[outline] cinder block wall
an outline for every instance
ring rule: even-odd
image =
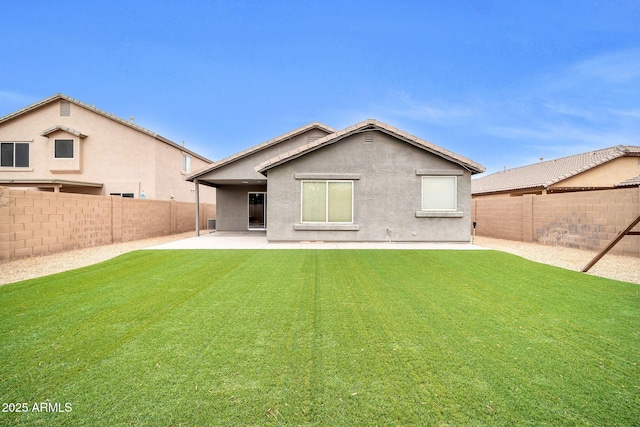
[[[600,250],[616,236],[618,232],[625,229],[640,213],[640,188],[621,189],[540,195],[527,195],[519,197],[480,197],[472,200],[472,219],[477,222],[476,235],[503,239],[569,247],[595,251]],[[609,253],[640,257],[640,236],[625,236]]]
[[[95,196],[79,194],[13,190],[0,187],[0,261],[10,259],[123,242],[187,232],[195,229],[195,204],[184,202],[130,199],[113,196]],[[206,228],[206,218],[215,218],[215,205],[201,204],[201,229]]]

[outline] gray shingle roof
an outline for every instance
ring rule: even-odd
[[[354,133],[361,132],[365,130],[378,130],[384,132],[402,140],[460,165],[471,172],[472,174],[484,172],[485,168],[481,165],[473,161],[443,148],[374,119],[369,119],[339,131],[335,132],[317,140],[301,146],[294,150],[288,152],[264,162],[257,166],[255,170],[266,175],[267,170],[312,151],[327,145],[333,144],[346,137]]]
[[[554,184],[615,159],[626,156],[640,156],[640,146],[624,146],[620,145],[580,154],[542,162],[507,170],[472,180],[472,194],[478,194],[539,188],[545,189]]]

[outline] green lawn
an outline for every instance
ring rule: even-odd
[[[138,251],[86,268],[0,287],[0,400],[4,410],[16,409],[8,403],[26,403],[27,413],[0,413],[0,425],[305,425],[595,425],[629,426],[640,422],[640,287],[542,265],[497,251],[452,251],[241,250],[235,251]],[[48,400],[50,409],[70,412],[33,412]]]

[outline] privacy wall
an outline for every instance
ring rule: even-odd
[[[618,232],[625,229],[640,213],[640,188],[634,188],[539,195],[479,197],[472,200],[472,220],[477,223],[476,235],[495,238],[591,250],[600,250],[615,237]],[[625,236],[609,253],[640,257],[640,236]]]
[[[67,193],[56,193],[22,190],[10,190],[0,186],[0,261],[10,259],[103,245],[187,232],[195,229],[195,203],[168,201],[131,199],[117,196],[96,196]],[[206,229],[206,218],[215,218],[215,205],[202,203],[200,207],[201,229]]]

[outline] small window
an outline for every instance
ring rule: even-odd
[[[188,173],[192,172],[191,171],[191,157],[183,154],[182,157],[182,171]]]
[[[0,167],[29,167],[29,143],[24,143],[4,142],[0,144]]]
[[[302,222],[347,223],[353,223],[353,181],[302,181]]]
[[[134,198],[134,193],[110,193],[110,196],[120,196],[124,198]]]
[[[453,211],[457,210],[457,176],[422,176],[422,210],[433,211],[431,210],[448,211]]]
[[[66,139],[54,140],[55,146],[55,158],[74,158],[74,141]]]
[[[70,115],[70,102],[68,101],[64,101],[64,100],[60,102],[60,116],[63,117],[69,117]]]

